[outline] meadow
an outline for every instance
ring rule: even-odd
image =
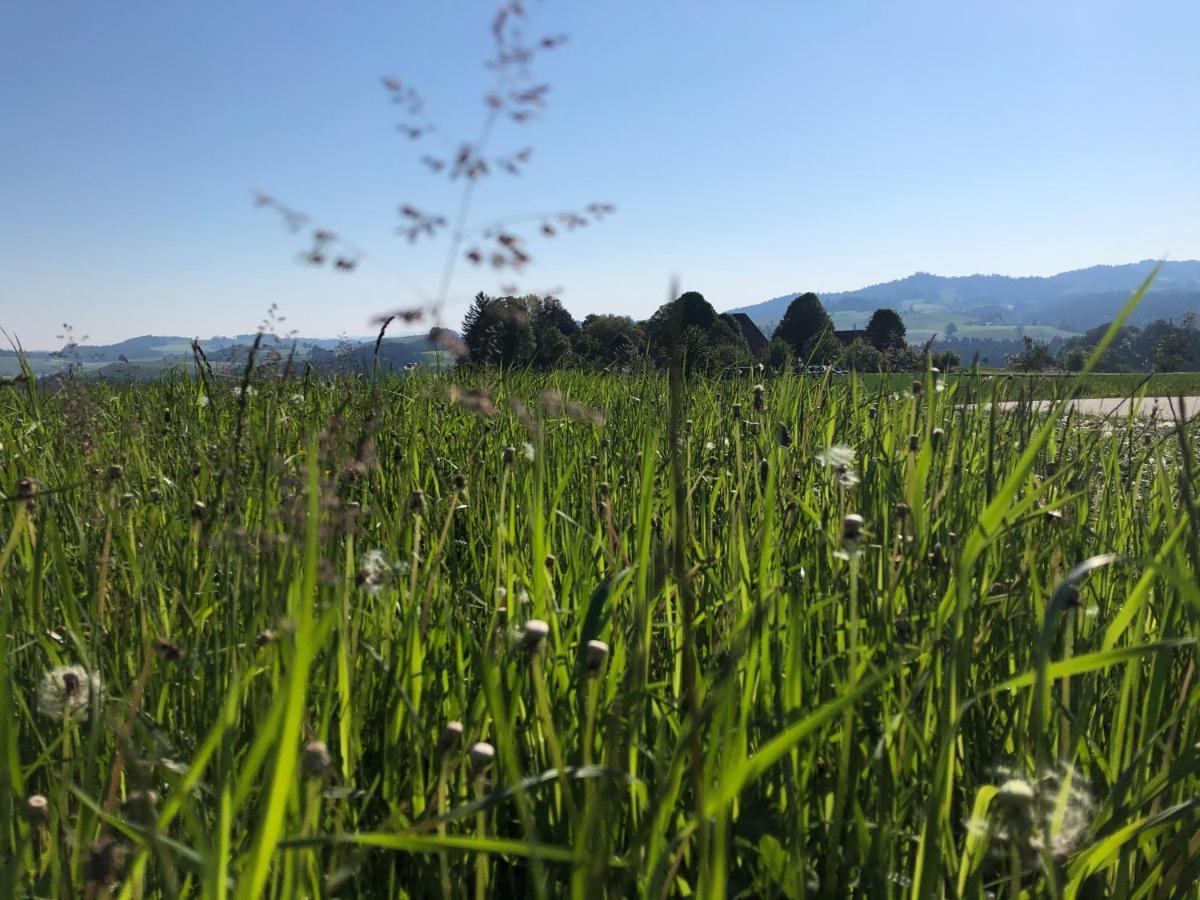
[[[969,382],[926,375],[901,385],[850,378],[697,379],[672,387],[664,375],[459,371],[325,381],[175,376],[153,384],[0,387],[0,620],[8,645],[0,660],[0,895],[39,897],[395,897],[466,896],[1159,897],[1193,895],[1200,868],[1200,725],[1194,688],[1200,561],[1195,425],[1085,419],[988,405]]]

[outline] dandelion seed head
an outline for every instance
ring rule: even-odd
[[[373,549],[364,554],[359,566],[358,577],[359,584],[370,593],[377,594],[384,586],[391,574],[392,569],[382,551],[377,549]]]
[[[817,455],[816,459],[823,466],[833,468],[840,466],[847,467],[853,467],[856,456],[856,451],[848,446],[838,444],[831,447]]]
[[[78,665],[54,668],[43,676],[37,688],[36,706],[41,715],[57,721],[76,721],[88,715],[93,699],[98,703],[103,697],[102,684],[99,678]]]

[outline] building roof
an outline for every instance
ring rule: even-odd
[[[755,354],[767,346],[768,342],[762,332],[749,316],[744,313],[731,313],[733,318],[737,324],[751,352]]]
[[[834,334],[840,342],[847,345],[852,343],[857,339],[867,340],[867,334],[865,329],[850,329],[846,330],[835,330]]]

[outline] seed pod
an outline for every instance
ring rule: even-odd
[[[894,511],[894,515],[898,521],[902,521],[907,518],[909,511],[909,506],[903,502],[899,502],[895,504]]]
[[[732,414],[734,419],[740,421],[742,418],[742,407],[740,403],[733,403],[731,409]]]
[[[918,451],[920,446],[919,437],[917,434],[910,434],[908,443],[909,447],[909,451],[914,453]]]
[[[256,642],[257,646],[261,647],[276,640],[277,634],[272,628],[265,628],[260,631],[256,637]]]
[[[875,406],[869,406],[868,411],[869,416],[873,419],[877,417],[878,412],[878,408]]]
[[[857,541],[862,537],[864,524],[864,520],[862,516],[857,514],[848,514],[843,518],[842,533],[842,540],[845,542]]]
[[[37,490],[36,483],[32,478],[24,477],[18,481],[17,490],[19,498],[25,500],[33,500],[36,496]]]
[[[158,487],[150,489],[149,496],[152,502],[157,503],[162,502],[163,496],[161,491]]]
[[[332,764],[332,758],[325,743],[321,741],[312,741],[305,746],[301,756],[301,769],[304,775],[311,778],[320,778],[326,775]]]
[[[596,674],[603,665],[609,653],[609,646],[604,642],[597,640],[589,640],[585,648],[585,662],[587,670],[589,674]]]
[[[602,500],[606,500],[609,496],[610,492],[610,486],[608,482],[600,482],[597,487],[597,493]]]
[[[108,466],[107,475],[108,480],[113,481],[119,480],[123,475],[123,466],[115,463]]]
[[[766,458],[760,459],[759,470],[760,482],[764,485],[766,485],[769,475],[770,468],[769,466],[769,462]]]
[[[940,427],[932,430],[931,437],[932,448],[936,450],[940,449],[944,440],[945,431]]]
[[[917,379],[912,382],[912,394],[916,397],[920,397],[923,392],[923,383]]]
[[[459,493],[464,493],[467,488],[467,481],[465,476],[461,474],[456,474],[453,479],[453,486],[455,491]]]
[[[439,754],[444,756],[450,753],[460,744],[464,731],[464,725],[455,719],[446,723],[439,740],[438,749]]]
[[[194,520],[199,521],[203,519],[206,513],[207,508],[205,503],[200,500],[194,500],[192,507],[191,515]]]
[[[521,636],[521,646],[530,653],[538,650],[550,632],[549,625],[544,620],[532,619],[526,623]]]
[[[510,467],[514,464],[516,456],[516,451],[514,447],[510,446],[505,446],[502,451],[502,462],[506,467]]]
[[[556,557],[552,554],[547,554],[544,561],[545,565],[548,569],[552,569],[556,565],[557,561]]]
[[[473,777],[477,777],[493,762],[495,755],[495,749],[490,743],[480,741],[470,747],[468,754],[471,766],[471,773]]]
[[[780,423],[779,440],[779,445],[786,448],[792,446],[793,440],[790,431],[785,423]]]

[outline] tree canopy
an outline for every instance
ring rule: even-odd
[[[807,356],[815,347],[817,342],[825,333],[833,330],[832,322],[816,294],[809,292],[797,296],[789,305],[773,336],[786,342],[799,357]]]
[[[867,341],[880,352],[885,353],[890,351],[903,349],[907,346],[906,333],[906,328],[900,316],[895,310],[888,308],[880,308],[875,310],[865,329]]]

